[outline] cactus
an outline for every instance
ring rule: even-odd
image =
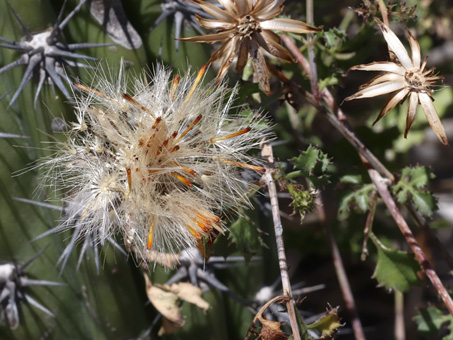
[[[389,25],[414,25],[418,35],[425,34],[419,45],[414,34],[408,33],[412,51],[425,52],[427,45],[436,43],[428,31],[430,9],[367,0],[354,10],[341,7],[341,18],[331,9],[333,1],[309,2],[307,8],[296,1],[284,1],[120,0],[28,0],[0,2],[0,339],[282,339],[350,339],[340,331],[351,327],[356,339],[365,339],[356,306],[366,309],[367,302],[354,298],[340,256],[354,263],[372,253],[363,268],[369,278],[376,261],[374,280],[393,292],[400,317],[403,296],[421,282],[416,272],[423,270],[451,314],[453,304],[423,251],[418,245],[399,209],[404,206],[416,217],[413,221],[430,230],[426,219],[438,208],[436,198],[424,188],[436,177],[428,168],[407,166],[407,151],[423,142],[426,122],[416,119],[413,99],[410,110],[401,106],[400,119],[389,113],[374,130],[364,121],[379,112],[379,102],[371,108],[359,103],[343,105],[346,112],[364,112],[359,116],[346,114],[357,125],[367,125],[355,135],[337,103],[359,98],[365,91],[368,98],[376,95],[368,82],[353,96],[356,85],[342,79],[347,70],[386,70],[389,85],[396,74],[404,92],[423,98],[428,120],[445,146],[448,138],[440,121],[451,104],[451,90],[434,91],[436,82],[444,79],[431,69],[423,76],[424,65],[408,77],[394,54],[410,58]],[[82,210],[73,197],[91,179],[78,174],[86,164],[96,173],[95,161],[71,159],[71,152],[82,153],[86,142],[86,154],[96,154],[95,145],[98,141],[107,172],[121,178],[113,190],[101,215],[96,195]],[[391,61],[362,65],[386,57],[384,53],[371,57],[369,40],[380,39],[370,27],[376,24],[388,42]],[[330,288],[326,279],[336,282],[325,257],[331,253],[339,282],[329,293],[310,296],[311,292]],[[388,213],[376,208],[381,197],[405,237],[396,236]],[[388,240],[407,241],[412,253],[388,247]],[[128,201],[136,191],[143,201],[153,192],[152,203],[137,200],[133,211]],[[165,223],[157,226],[156,206],[166,211]],[[103,78],[116,78],[123,71],[122,84],[116,87]],[[167,80],[167,85],[146,85],[154,77]],[[151,170],[142,160],[148,156],[155,161]],[[151,91],[162,92],[166,97],[158,101]],[[437,318],[447,318],[440,303]],[[395,98],[380,118],[397,105]],[[414,319],[423,326],[423,312]],[[429,84],[415,83],[426,75]],[[169,157],[159,157],[168,146]],[[374,314],[367,326],[375,327]],[[171,214],[167,204],[180,212]],[[405,114],[411,112],[407,129]],[[143,225],[139,233],[134,223]],[[346,91],[337,84],[344,81]],[[366,338],[381,338],[373,333]]]

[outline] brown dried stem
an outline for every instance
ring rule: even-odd
[[[427,236],[433,244],[434,248],[439,250],[441,254],[452,271],[453,269],[453,258],[440,240],[430,227],[428,222],[417,210],[414,204],[412,203],[407,206],[408,209],[415,221],[421,226],[423,231]]]
[[[386,6],[384,0],[378,0],[379,8],[380,11],[385,25],[389,26],[388,13],[387,7]]]
[[[376,208],[377,204],[377,194],[373,194],[370,201],[370,209],[369,213],[367,217],[366,224],[364,230],[364,236],[362,248],[361,259],[363,261],[365,261],[368,254],[367,244],[369,237],[370,234],[372,230],[372,226],[374,218]]]
[[[295,340],[301,340],[299,326],[297,320],[295,302],[292,296],[291,287],[288,271],[283,236],[283,229],[280,216],[276,186],[273,177],[273,165],[274,163],[272,147],[269,142],[265,141],[262,146],[262,156],[267,161],[266,170],[264,177],[265,182],[268,188],[272,211],[275,234],[278,255],[279,265],[282,283],[283,295],[290,297],[286,304],[294,339]]]
[[[359,153],[362,157],[362,161],[372,168],[369,172],[375,186],[379,186],[382,189],[381,196],[386,193],[388,194],[384,200],[401,230],[408,243],[414,252],[416,259],[421,266],[446,305],[449,311],[453,314],[453,302],[442,283],[423,252],[416,241],[406,222],[402,216],[386,186],[384,191],[381,183],[376,183],[375,179],[385,177],[388,183],[394,182],[394,177],[382,163],[363,144],[355,135],[351,130],[344,114],[335,101],[329,90],[326,87],[321,93],[321,97],[324,101],[323,105],[316,105],[310,96],[306,96],[325,116],[329,121],[350,143]],[[310,75],[310,67],[302,53],[298,49],[293,39],[287,36],[282,36],[283,41],[307,74]],[[413,206],[408,206],[413,215],[420,216]],[[423,227],[426,223],[422,223],[420,219],[416,219],[419,224]],[[446,260],[449,262],[449,253]]]
[[[326,102],[327,106],[310,102],[314,105],[323,113],[327,119],[350,143],[371,165],[375,169],[388,178],[393,180],[393,176],[379,160],[374,155],[355,135],[348,126],[345,116],[341,109],[337,106],[333,97],[326,87],[321,92],[321,98]],[[309,64],[297,47],[293,39],[288,36],[282,35],[281,37],[283,41],[307,74],[310,75],[310,68]]]
[[[336,273],[347,309],[351,317],[351,321],[354,334],[357,340],[366,340],[361,322],[359,318],[355,302],[346,272],[336,241],[327,222],[327,220],[324,207],[322,203],[321,194],[319,194],[317,198],[317,210],[323,226],[325,230],[330,247],[332,250],[333,262]]]
[[[368,171],[373,183],[401,231],[402,232],[421,267],[434,286],[450,313],[453,315],[453,301],[436,273],[432,268],[432,266],[419,245],[396,204],[388,189],[388,180],[384,179],[376,170],[372,169]]]

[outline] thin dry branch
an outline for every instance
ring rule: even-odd
[[[327,222],[325,211],[320,193],[317,198],[317,209],[328,239],[329,244],[332,251],[333,262],[336,273],[341,289],[344,301],[345,301],[346,307],[351,317],[351,322],[355,338],[358,340],[366,340],[361,322],[358,315],[357,309],[352,291],[341,256],[338,246]]]
[[[434,286],[450,313],[453,315],[453,301],[436,273],[433,269],[428,259],[419,245],[401,213],[388,189],[388,180],[384,179],[375,169],[371,169],[368,171],[373,183],[390,212],[414,254],[421,267]]]
[[[339,108],[329,90],[326,88],[321,92],[321,96],[324,101],[321,105],[317,105],[309,95],[310,102],[318,108],[320,112],[324,113],[329,122],[341,133],[360,154],[365,165],[370,168],[369,173],[374,185],[378,188],[379,193],[384,200],[401,230],[408,243],[414,252],[416,260],[418,261],[440,296],[446,305],[449,311],[453,314],[453,302],[442,283],[423,252],[416,241],[414,237],[387,188],[387,184],[394,182],[394,177],[388,170],[374,155],[370,150],[365,147],[352,131],[342,110]],[[307,74],[310,75],[310,66],[306,59],[297,47],[293,39],[287,36],[282,36],[282,39],[290,51],[296,58],[298,62]],[[375,182],[378,178],[382,179],[386,178],[385,191],[381,183]],[[409,206],[411,213],[416,216],[420,216],[413,206]],[[424,222],[416,218],[417,222],[424,228],[425,224]],[[448,251],[446,256],[447,262],[450,262]]]
[[[349,142],[371,165],[375,169],[388,178],[393,180],[393,176],[379,160],[374,155],[356,136],[348,125],[344,114],[341,109],[337,106],[333,97],[328,89],[324,88],[321,92],[321,97],[327,105],[317,105],[315,98],[309,98],[311,103],[320,110],[331,124],[346,138]],[[297,61],[308,75],[310,75],[310,65],[297,47],[293,39],[288,36],[282,35],[281,37],[290,51],[295,57]]]
[[[268,188],[272,211],[275,234],[278,255],[279,265],[282,283],[283,295],[290,297],[286,304],[294,339],[295,340],[301,340],[299,326],[297,320],[295,302],[292,296],[291,287],[288,271],[283,236],[283,229],[280,216],[276,185],[274,181],[273,174],[274,169],[273,167],[274,161],[272,147],[269,142],[265,141],[262,146],[262,156],[267,161],[266,170],[264,177],[265,182]]]

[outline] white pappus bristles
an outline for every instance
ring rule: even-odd
[[[81,235],[96,235],[100,244],[109,236],[119,233],[124,237],[126,246],[143,256],[148,251],[163,253],[176,253],[189,247],[200,246],[203,238],[214,232],[223,232],[222,212],[248,203],[246,192],[249,185],[240,174],[245,169],[262,171],[259,161],[247,153],[271,132],[260,115],[228,115],[236,91],[219,86],[201,84],[205,68],[201,69],[197,77],[188,76],[171,78],[170,72],[161,69],[155,70],[150,83],[143,79],[135,79],[133,92],[127,89],[128,81],[121,66],[118,78],[112,81],[104,75],[96,76],[95,83],[89,86],[75,84],[81,91],[76,112],[78,121],[68,133],[67,142],[58,145],[58,150],[54,157],[46,159],[42,164],[47,168],[45,183],[66,189],[67,216],[63,222],[68,228],[74,225],[83,226]]]

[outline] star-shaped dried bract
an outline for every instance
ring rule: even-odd
[[[221,40],[222,44],[213,54],[208,63],[219,60],[220,68],[217,77],[217,82],[221,81],[237,55],[236,71],[241,74],[249,57],[252,59],[254,70],[260,84],[266,93],[270,93],[269,74],[262,49],[273,56],[288,62],[293,62],[293,58],[287,49],[281,45],[281,39],[272,30],[296,33],[312,33],[317,32],[322,28],[310,26],[298,20],[274,18],[282,12],[284,0],[235,0],[218,0],[225,9],[220,9],[214,5],[200,0],[188,0],[197,4],[207,13],[217,19],[206,19],[197,15],[197,19],[201,26],[208,29],[216,30],[216,33],[207,35],[181,39],[185,41],[214,43]]]
[[[383,34],[388,46],[392,61],[386,62],[376,62],[368,64],[354,66],[349,70],[377,71],[381,71],[385,72],[360,87],[358,92],[344,100],[349,100],[373,97],[391,93],[395,94],[389,98],[373,125],[394,108],[398,103],[403,102],[409,97],[409,105],[404,136],[406,137],[415,118],[418,103],[420,103],[425,113],[427,119],[431,127],[443,145],[448,145],[448,141],[444,129],[433,104],[434,100],[431,95],[433,91],[430,87],[435,84],[444,77],[435,75],[435,68],[425,70],[427,58],[421,63],[421,53],[419,44],[409,30],[408,33],[409,41],[411,49],[411,58],[402,43],[389,27],[376,18],[376,21]]]
[[[54,317],[53,313],[34,299],[27,293],[28,287],[33,286],[60,286],[64,285],[63,283],[50,281],[30,279],[26,276],[24,270],[42,254],[45,249],[44,248],[23,264],[19,266],[11,262],[1,263],[0,266],[0,311],[1,319],[4,319],[8,325],[10,329],[14,330],[18,327],[20,322],[19,315],[19,307],[21,303],[27,303],[37,308],[48,315]]]
[[[204,33],[200,25],[195,18],[195,13],[200,11],[200,7],[196,4],[188,3],[183,0],[164,0],[161,4],[162,12],[156,20],[153,25],[149,30],[150,33],[153,30],[164,20],[168,17],[173,16],[173,18],[175,29],[175,48],[177,52],[179,49],[179,43],[183,27],[183,25],[185,22],[189,24],[200,34],[204,34]]]
[[[86,0],[81,0],[79,4],[63,19],[64,4],[63,5],[56,22],[52,28],[43,32],[32,34],[25,25],[11,6],[11,10],[20,25],[25,36],[18,42],[1,37],[0,39],[3,43],[0,46],[9,49],[16,50],[21,53],[20,57],[11,63],[0,68],[0,75],[9,70],[21,65],[27,65],[23,78],[18,88],[11,99],[9,106],[12,105],[28,83],[35,74],[39,75],[39,81],[34,101],[35,107],[38,96],[46,79],[51,85],[56,85],[67,98],[71,100],[71,96],[62,82],[62,78],[69,83],[71,83],[64,71],[64,66],[68,65],[74,67],[90,67],[87,65],[76,61],[75,59],[98,60],[98,59],[73,52],[77,49],[107,46],[111,44],[87,43],[83,43],[65,44],[58,40],[58,36],[69,21],[79,10]]]
[[[75,251],[77,243],[81,243],[80,251],[77,262],[77,268],[78,270],[85,256],[88,260],[92,253],[98,275],[100,271],[100,254],[104,241],[99,242],[98,240],[100,235],[97,235],[97,231],[93,230],[91,233],[87,233],[81,236],[84,224],[76,223],[80,221],[75,220],[72,227],[73,231],[69,241],[58,260],[56,265],[60,265],[60,275],[63,272],[71,255]],[[62,222],[68,218],[68,211],[71,211],[71,207],[54,205],[43,202],[36,201],[24,198],[13,197],[14,200],[35,205],[52,210],[56,210],[63,213]],[[50,235],[61,233],[66,229],[63,225],[58,225],[32,239],[31,242],[39,240]],[[107,237],[106,240],[113,248],[119,250],[123,255],[128,255],[112,237]]]

